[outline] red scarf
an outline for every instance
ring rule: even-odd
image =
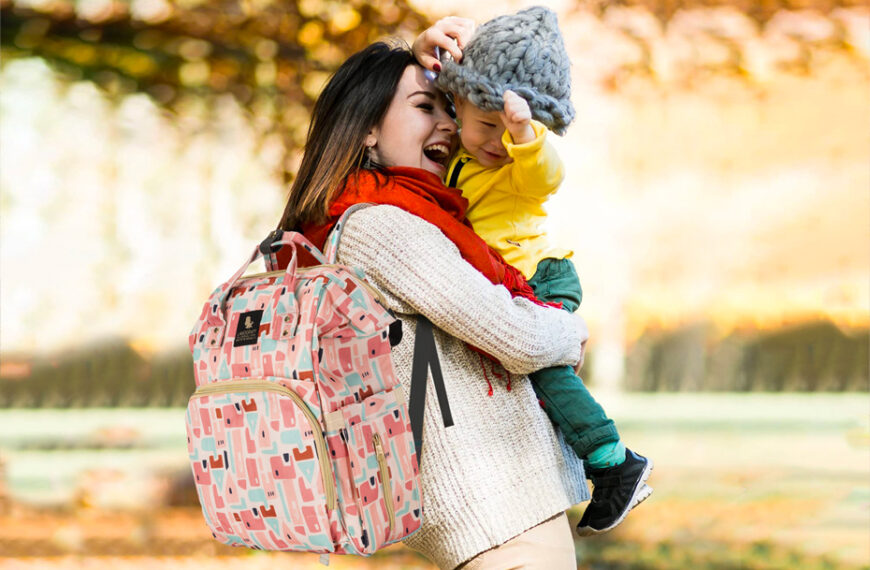
[[[545,303],[537,299],[533,290],[521,272],[505,261],[503,257],[476,234],[465,216],[469,201],[462,197],[460,189],[446,187],[438,176],[423,169],[407,167],[391,167],[386,169],[386,176],[367,170],[360,170],[348,177],[343,188],[329,207],[327,222],[322,224],[302,224],[302,232],[315,246],[322,250],[329,233],[344,212],[353,205],[359,203],[369,203],[396,206],[435,225],[457,246],[463,258],[490,280],[493,284],[506,286],[513,297],[522,297],[540,305],[561,307],[561,303]],[[481,365],[489,387],[488,395],[493,396],[493,388],[486,371],[486,364],[481,357]],[[470,348],[494,361],[498,360],[482,350],[469,344]],[[279,266],[285,267],[290,259],[281,259],[283,250],[278,252]],[[503,378],[491,362],[491,371],[497,378]],[[511,390],[511,375],[506,370],[508,377],[507,389]]]
[[[358,203],[370,203],[396,206],[435,225],[459,248],[462,257],[496,285],[504,285],[514,297],[522,297],[538,304],[545,304],[538,300],[522,273],[504,260],[502,256],[477,235],[465,216],[468,204],[459,189],[446,187],[437,175],[422,169],[407,167],[392,167],[386,169],[386,177],[367,170],[360,170],[348,178],[343,188],[329,207],[327,223],[323,224],[303,224],[303,233],[315,246],[322,249],[329,232],[344,212],[351,206]]]

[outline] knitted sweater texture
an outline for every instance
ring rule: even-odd
[[[588,497],[582,465],[546,417],[525,374],[548,366],[572,364],[579,359],[580,340],[573,315],[563,310],[539,306],[521,298],[512,298],[505,287],[493,285],[462,258],[457,248],[435,226],[394,206],[372,206],[351,214],[344,228],[337,255],[340,263],[361,267],[403,322],[403,340],[393,351],[396,372],[409,394],[416,320],[414,314],[422,314],[432,321],[447,392],[455,425],[445,429],[430,380],[425,410],[421,472],[424,512],[422,528],[405,542],[444,569],[452,569],[480,553],[502,543]],[[498,358],[507,370],[515,374],[509,391],[506,379],[492,379],[496,389],[490,398],[479,355],[467,348],[468,341]]]

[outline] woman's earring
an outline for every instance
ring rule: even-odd
[[[374,147],[375,143],[368,144],[367,142],[364,149],[363,157],[361,167],[364,169],[370,170],[374,168],[375,164],[371,156],[372,151]]]

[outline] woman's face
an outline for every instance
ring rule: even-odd
[[[384,166],[400,166],[421,168],[442,177],[446,174],[447,164],[455,144],[456,124],[448,112],[449,104],[445,97],[426,76],[422,67],[410,64],[404,72],[385,116],[380,125],[372,129],[365,143],[371,148],[371,159]]]

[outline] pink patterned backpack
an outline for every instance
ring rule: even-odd
[[[190,335],[197,387],[189,402],[186,419],[190,460],[204,516],[215,537],[225,544],[256,549],[368,555],[413,533],[420,527],[422,511],[418,469],[419,427],[412,429],[404,392],[394,373],[390,347],[400,340],[400,324],[360,270],[334,263],[340,231],[334,231],[323,255],[299,233],[274,231],[235,274],[212,293]],[[293,256],[286,270],[241,277],[246,268],[262,255],[275,263],[274,246],[293,247]],[[423,397],[413,396],[421,413],[429,364],[436,374],[437,361],[419,361],[415,353],[414,376],[422,376]],[[297,247],[303,247],[323,265],[297,269]]]

